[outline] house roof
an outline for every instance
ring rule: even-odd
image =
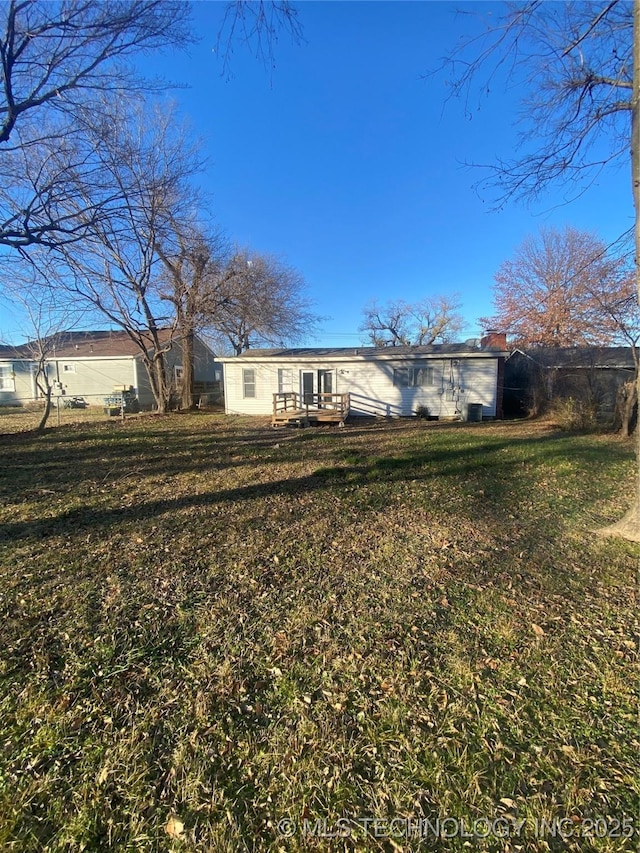
[[[366,360],[379,359],[418,358],[432,356],[451,356],[506,355],[501,349],[490,347],[481,348],[469,343],[452,343],[450,344],[436,344],[424,346],[351,347],[327,348],[291,348],[249,349],[236,356],[231,356],[220,360],[231,362],[239,360],[267,360],[271,361],[290,360],[349,359],[357,358]]]
[[[544,367],[560,369],[583,368],[614,369],[634,369],[633,355],[630,347],[583,347],[549,348],[537,347],[524,350],[515,350],[512,355],[519,353]],[[640,349],[636,350],[640,356]]]
[[[140,355],[140,349],[129,337],[125,331],[72,331],[45,338],[44,342],[52,348],[49,358],[62,358],[67,359],[97,357],[132,357]],[[29,342],[16,347],[10,346],[0,346],[0,358],[31,359],[37,351],[37,342]],[[171,338],[171,330],[160,330],[160,339],[162,343],[167,343]]]

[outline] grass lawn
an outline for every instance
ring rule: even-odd
[[[35,435],[0,435],[0,851],[444,851],[629,851],[638,849],[638,725],[633,633],[638,546],[594,536],[591,530],[621,516],[633,476],[633,446],[612,436],[568,435],[542,423],[446,425],[407,422],[275,432],[257,420],[197,414],[80,424]]]

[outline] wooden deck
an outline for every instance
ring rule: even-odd
[[[297,392],[283,392],[273,394],[273,403],[272,426],[294,425],[305,426],[321,422],[336,423],[340,426],[344,426],[345,421],[349,414],[350,404],[350,394],[321,393],[307,394],[303,397]]]

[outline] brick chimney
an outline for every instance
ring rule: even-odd
[[[489,348],[502,350],[506,350],[507,347],[506,342],[506,333],[490,329],[486,331],[485,335],[481,339],[480,344],[481,348]]]

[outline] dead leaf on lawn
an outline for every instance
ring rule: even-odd
[[[171,816],[167,822],[165,830],[168,835],[173,838],[181,838],[184,833],[184,824],[177,816]]]
[[[545,636],[545,632],[544,629],[535,623],[531,623],[531,628],[533,632],[537,637],[541,637]]]

